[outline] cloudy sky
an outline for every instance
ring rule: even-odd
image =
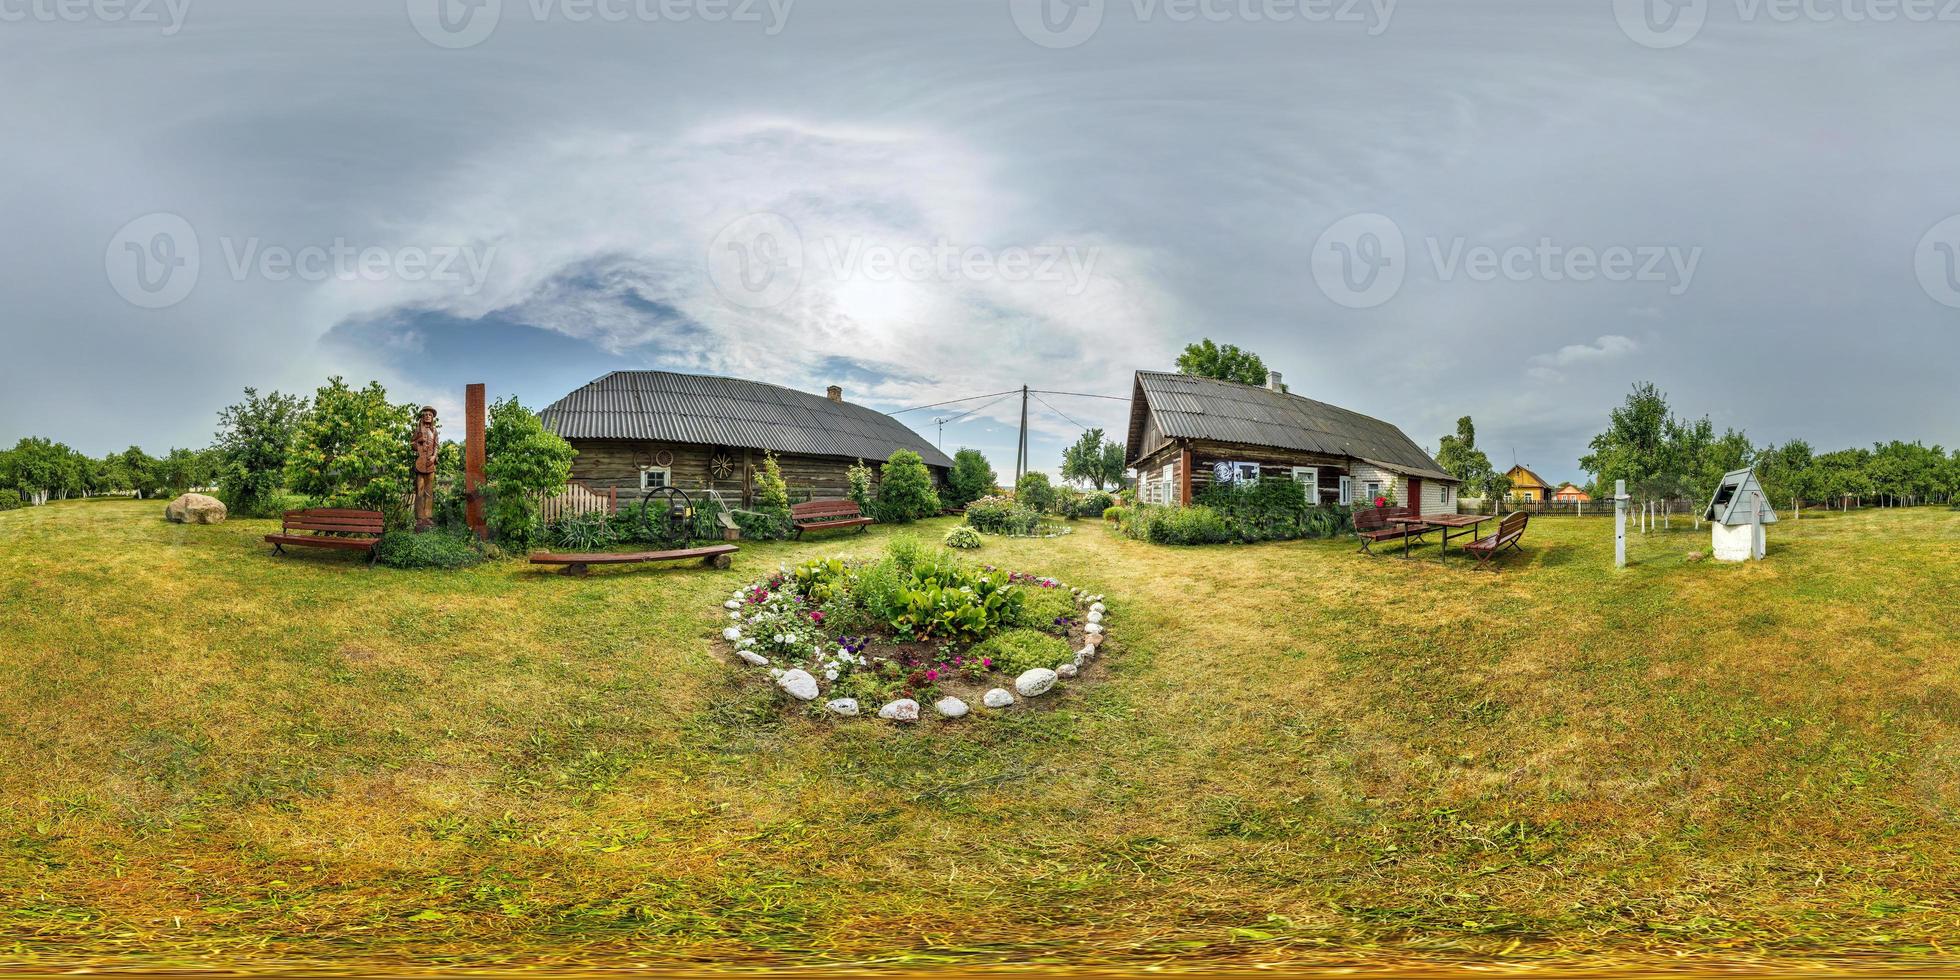
[[[1426,447],[1468,413],[1494,461],[1573,479],[1586,441],[1634,380],[1659,382],[1680,410],[1744,429],[1760,443],[1804,436],[1821,449],[1899,437],[1960,444],[1953,381],[1960,354],[1960,151],[1960,8],[1935,0],[1546,0],[474,0],[0,0],[0,266],[0,439],[47,434],[89,452],[207,442],[215,413],[245,386],[307,391],[335,372],[454,410],[469,380],[538,407],[610,369],[655,367],[735,375],[813,390],[842,383],[851,399],[885,410],[1020,387],[1127,396],[1133,370],[1169,367],[1182,344],[1206,335],[1258,351],[1298,392],[1395,421]],[[1122,402],[1054,396],[1034,407],[1036,464],[1051,467],[1080,422],[1123,429]],[[1017,398],[947,425],[945,446],[976,445],[1010,469]],[[921,430],[984,401],[902,416]]]

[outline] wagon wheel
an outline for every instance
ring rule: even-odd
[[[687,548],[694,536],[694,510],[690,496],[677,488],[669,486],[651,490],[642,497],[638,516],[639,525],[658,535],[662,542],[676,548]],[[660,499],[665,507],[664,519],[656,523],[651,506],[655,499]]]
[[[710,468],[713,479],[717,481],[725,481],[732,478],[735,468],[735,463],[732,457],[725,453],[718,453],[711,459]]]

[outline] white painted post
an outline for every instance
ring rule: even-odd
[[[1764,525],[1762,521],[1762,511],[1766,503],[1766,498],[1760,494],[1755,494],[1752,501],[1754,506],[1751,511],[1752,532],[1751,537],[1751,551],[1753,559],[1760,560],[1766,556],[1766,545]]]
[[[1626,550],[1627,496],[1624,480],[1617,480],[1615,488],[1615,567],[1623,569],[1626,565]]]

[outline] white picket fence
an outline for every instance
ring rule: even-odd
[[[608,489],[603,493],[590,490],[578,484],[570,484],[565,491],[556,495],[539,497],[539,514],[544,524],[551,524],[565,517],[595,513],[608,514],[618,512],[618,495],[615,489]]]

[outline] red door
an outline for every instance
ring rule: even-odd
[[[1408,480],[1408,498],[1405,502],[1410,509],[1409,513],[1415,516],[1421,516],[1422,496],[1422,479],[1411,476]]]

